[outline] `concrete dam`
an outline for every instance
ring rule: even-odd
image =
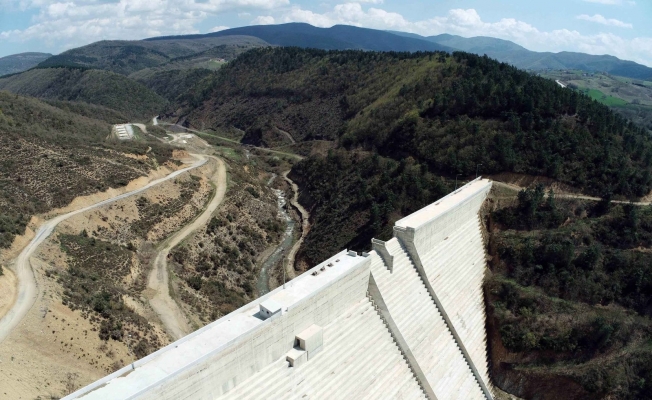
[[[342,251],[279,288],[160,350],[70,395],[64,399],[139,399],[221,399],[493,399],[493,390],[488,371],[484,304],[482,287],[486,263],[479,211],[491,187],[490,180],[477,179],[440,200],[396,222],[392,239],[386,242],[373,239],[370,253]]]

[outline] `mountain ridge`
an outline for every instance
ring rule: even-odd
[[[483,36],[467,38],[461,36],[446,34],[431,36],[423,36],[416,34],[391,31],[393,34],[404,35],[414,38],[418,37],[464,51],[480,55],[486,54],[496,60],[510,64],[522,69],[531,70],[558,69],[577,69],[589,72],[605,72],[615,75],[636,79],[652,80],[652,68],[627,60],[623,60],[611,55],[593,55],[584,53],[567,51],[557,52],[538,52],[529,50],[513,42],[507,40]]]
[[[23,53],[13,54],[0,58],[0,76],[19,73],[29,69],[35,66],[48,58],[52,57],[53,54],[36,52],[25,52]]]
[[[276,25],[257,25],[234,28],[212,33],[204,34],[173,36],[163,36],[144,39],[146,41],[197,39],[212,37],[222,37],[234,35],[243,35],[257,37],[273,45],[317,48],[325,50],[353,50],[396,51],[452,51],[452,48],[425,40],[404,37],[380,30],[343,25],[335,25],[329,28],[320,28],[304,23],[289,23]]]

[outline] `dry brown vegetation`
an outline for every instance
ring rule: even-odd
[[[250,165],[233,163],[230,166],[230,187],[226,197],[219,210],[206,227],[186,243],[176,248],[170,255],[175,275],[181,278],[178,289],[181,299],[203,323],[210,322],[256,298],[256,283],[259,267],[266,249],[277,244],[285,226],[277,217],[276,197],[264,184],[265,175],[258,169]]]
[[[170,159],[171,148],[155,142],[108,143],[104,141],[110,132],[110,126],[103,122],[78,115],[62,109],[53,107],[37,100],[0,92],[0,148],[6,149],[0,153],[0,248],[9,246],[15,234],[22,234],[30,215],[41,213],[66,205],[76,197],[125,185],[131,180],[143,175]],[[127,155],[136,154],[144,156],[136,159]],[[152,151],[147,152],[147,147],[152,147]]]

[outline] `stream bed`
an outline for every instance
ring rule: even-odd
[[[296,225],[296,223],[290,216],[285,209],[286,203],[285,195],[283,191],[274,188],[273,191],[277,197],[278,213],[279,217],[284,220],[286,224],[286,228],[284,232],[280,243],[269,257],[263,262],[256,285],[259,297],[269,292],[269,270],[283,258],[287,250],[291,248],[294,240],[293,236]],[[268,184],[269,185],[273,181],[273,177]]]

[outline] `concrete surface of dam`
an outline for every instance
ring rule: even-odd
[[[493,399],[492,387],[488,373],[484,305],[482,285],[486,264],[479,211],[491,187],[490,180],[477,179],[440,200],[396,223],[393,238],[387,242],[372,240],[372,252],[360,254],[344,250],[281,287],[152,354],[70,395],[64,399],[342,399]]]

